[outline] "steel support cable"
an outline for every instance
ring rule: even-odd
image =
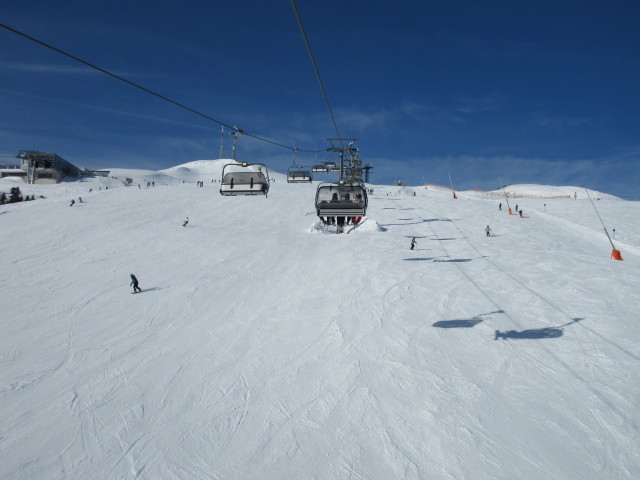
[[[109,71],[84,60],[44,42],[1,23],[1,27],[22,37],[89,67],[127,84],[188,111],[205,119],[241,133],[247,136],[273,145],[291,150],[295,149],[296,147],[286,145],[249,133],[243,131],[235,126],[230,125],[215,119],[194,109],[155,92],[140,85],[130,81]],[[298,151],[312,153],[317,150],[309,150],[297,149]]]
[[[342,139],[329,101],[316,63],[304,28],[296,5],[295,0],[290,0],[292,8],[296,17],[298,24],[309,55],[322,93],[326,104],[338,138]]]

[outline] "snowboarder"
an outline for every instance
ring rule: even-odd
[[[71,206],[73,206],[75,204],[75,200],[73,199],[72,198],[70,205]]]
[[[189,219],[188,216],[184,222],[183,222],[182,226],[185,227],[187,227],[185,226],[189,223]]]
[[[456,193],[454,191],[453,194],[453,199],[457,199]]]
[[[486,235],[488,237],[490,237],[491,230],[488,224],[485,229]]]
[[[137,293],[142,291],[140,287],[137,279],[135,275],[134,274],[130,274],[131,280],[130,286],[133,285],[133,289],[134,289],[133,293]]]
[[[81,197],[79,197],[79,203],[83,203],[83,201]]]
[[[522,219],[523,217],[523,211],[521,210],[519,210],[519,215]]]
[[[502,205],[503,204],[499,203],[499,211],[503,210],[502,209]]]
[[[410,249],[410,250],[414,250],[415,244],[416,246],[416,241],[415,237],[413,237],[411,242]]]

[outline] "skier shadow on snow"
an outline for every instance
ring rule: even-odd
[[[566,324],[554,327],[548,327],[537,329],[531,329],[520,331],[511,330],[502,332],[496,329],[494,340],[502,339],[506,340],[511,339],[539,339],[558,338],[564,335],[564,327],[572,325],[584,319],[585,318],[575,318],[571,320],[573,321]]]
[[[494,314],[503,313],[505,312],[502,310],[480,314],[468,319],[464,319],[444,320],[438,321],[432,324],[433,327],[440,328],[471,328],[483,321],[481,317]]]
[[[157,291],[166,289],[167,287],[159,288],[161,287],[151,287],[153,288],[144,289],[136,293],[143,293],[153,291]]]

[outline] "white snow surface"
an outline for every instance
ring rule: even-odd
[[[313,204],[316,184],[287,184],[284,176],[276,173],[268,197],[222,197],[218,190],[223,161],[197,161],[160,172],[112,169],[113,176],[52,185],[28,185],[0,179],[0,192],[18,184],[23,192],[47,198],[0,207],[1,271],[0,288],[0,479],[17,479],[633,479],[640,478],[640,293],[640,203],[608,200],[594,202],[624,261],[610,260],[611,246],[591,203],[584,195],[576,200],[520,200],[524,218],[498,211],[498,200],[481,193],[461,192],[455,201],[448,190],[375,186],[363,225],[338,236],[318,223]],[[131,295],[130,273],[137,275],[144,292]],[[542,195],[555,187],[526,187]],[[416,251],[408,249],[412,236],[418,241]],[[484,236],[488,224],[494,236]]]

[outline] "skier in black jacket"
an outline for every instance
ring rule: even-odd
[[[133,293],[137,293],[142,291],[140,287],[139,286],[138,281],[135,275],[134,274],[130,274],[131,280],[130,286],[133,285],[134,291]]]

